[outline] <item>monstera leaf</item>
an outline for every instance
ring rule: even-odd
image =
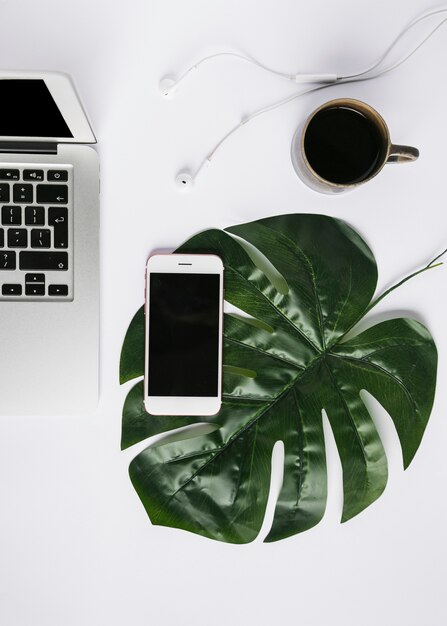
[[[421,441],[434,400],[437,360],[436,347],[427,329],[416,320],[401,318],[382,322],[357,335],[352,329],[384,294],[372,302],[378,274],[373,254],[358,234],[342,221],[321,215],[284,215],[220,230],[208,230],[188,240],[178,251],[217,254],[224,260],[226,300],[248,315],[225,314],[223,397],[221,412],[210,418],[183,416],[151,416],[144,411],[142,380],[128,392],[123,411],[122,448],[128,447],[151,436],[192,424],[205,423],[207,428],[183,429],[142,450],[130,464],[130,478],[153,523],[183,529],[226,542],[243,543],[253,540],[261,528],[270,486],[271,458],[274,442],[283,441],[285,451],[283,484],[276,505],[272,527],[265,541],[275,541],[311,528],[319,522],[325,511],[327,483],[322,411],[326,412],[335,437],[343,472],[344,501],[342,522],[352,518],[379,497],[387,482],[387,460],[376,427],[360,395],[361,389],[370,392],[390,414],[399,437],[405,468],[409,465]],[[144,330],[142,308],[130,324],[121,356],[121,383],[144,375]]]

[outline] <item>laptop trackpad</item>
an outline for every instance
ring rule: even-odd
[[[84,413],[93,411],[96,407],[98,391],[98,334],[96,325],[91,323],[95,316],[95,312],[76,305],[76,299],[71,302],[1,302],[0,307],[0,344],[1,348],[0,367],[0,414],[42,415]]]

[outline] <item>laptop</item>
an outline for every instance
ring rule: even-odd
[[[0,71],[0,415],[60,415],[89,413],[95,409],[98,398],[99,285],[99,162],[97,153],[92,146],[96,140],[70,78],[62,73]]]

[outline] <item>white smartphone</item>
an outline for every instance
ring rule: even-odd
[[[220,258],[214,255],[157,254],[150,257],[147,263],[146,274],[145,319],[145,366],[144,397],[145,407],[148,412],[155,415],[213,415],[219,411],[221,404],[223,314],[223,264]]]

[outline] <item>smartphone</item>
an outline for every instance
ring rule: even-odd
[[[153,415],[213,415],[219,411],[221,404],[223,313],[223,264],[220,258],[214,255],[157,254],[150,257],[147,263],[146,274],[145,319],[145,364],[144,401],[146,410]]]

